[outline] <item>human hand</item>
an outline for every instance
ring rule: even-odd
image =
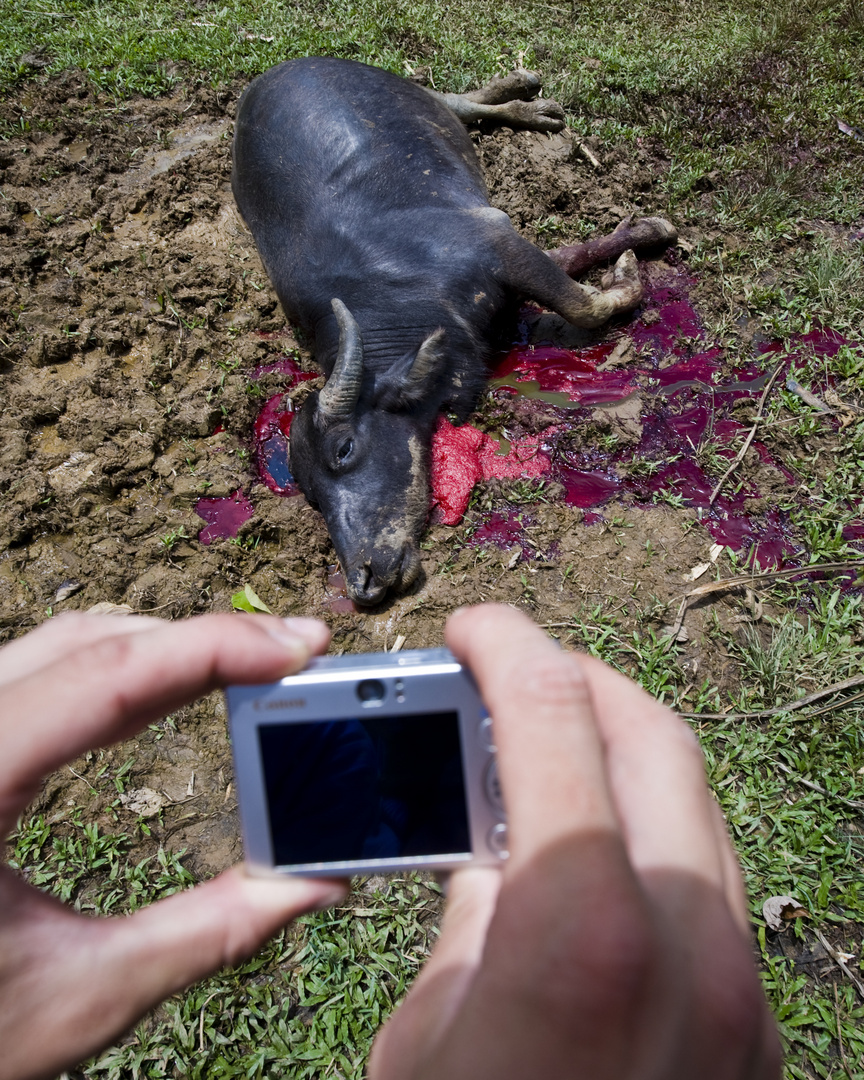
[[[719,809],[708,791],[699,744],[685,725],[631,682],[592,657],[564,653],[524,617],[507,607],[486,606],[456,613],[446,627],[449,647],[474,673],[494,723],[501,782],[507,806],[510,856],[501,871],[470,869],[454,873],[440,940],[409,994],[377,1039],[370,1064],[371,1080],[527,1080],[576,1080],[684,1080],[772,1080],[780,1075],[779,1041],[751,960],[746,907],[740,873]]]
[[[331,881],[253,878],[237,867],[194,889],[177,894],[125,918],[93,919],[76,913],[25,882],[4,865],[0,877],[0,1080],[52,1077],[101,1049],[159,1001],[223,965],[238,963],[293,917],[340,901],[345,885]],[[44,775],[87,750],[122,740],[172,710],[225,684],[270,682],[303,667],[310,654],[324,650],[330,635],[323,624],[310,620],[283,620],[265,616],[213,615],[174,624],[147,617],[63,615],[0,650],[0,827],[5,838],[37,791]]]

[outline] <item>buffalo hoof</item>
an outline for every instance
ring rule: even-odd
[[[516,127],[543,132],[557,132],[563,129],[565,123],[564,110],[558,102],[550,99],[539,99],[531,101],[512,101],[501,107],[501,122]]]
[[[637,258],[632,249],[623,253],[612,267],[603,276],[601,280],[601,286],[605,290],[621,287],[639,287],[639,275]]]

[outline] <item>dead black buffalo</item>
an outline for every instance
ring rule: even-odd
[[[531,72],[517,72],[472,95],[439,95],[385,71],[347,60],[308,58],[289,61],[266,72],[250,85],[239,104],[234,141],[233,192],[286,314],[314,338],[316,356],[328,379],[324,388],[307,399],[291,426],[290,467],[303,493],[323,513],[353,600],[362,605],[378,604],[389,590],[410,585],[420,570],[418,543],[429,506],[428,458],[436,416],[445,408],[464,421],[476,405],[503,321],[519,297],[530,297],[578,326],[593,327],[637,305],[642,295],[633,247],[671,242],[676,232],[665,220],[648,218],[582,248],[561,249],[551,257],[517,234],[505,213],[490,207],[477,158],[461,121],[486,119],[543,130],[560,129],[564,115],[554,102],[533,99],[540,82]],[[603,291],[573,281],[566,271],[618,257]]]

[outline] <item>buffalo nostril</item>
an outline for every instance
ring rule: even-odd
[[[351,597],[358,605],[365,606],[373,606],[379,603],[384,597],[387,591],[387,586],[382,586],[374,585],[362,590],[349,590]]]
[[[367,563],[352,573],[346,582],[348,592],[351,598],[355,603],[365,606],[372,606],[378,603],[384,596],[387,590],[387,584],[381,585],[376,581],[371,567]]]
[[[421,566],[420,554],[418,548],[408,541],[403,547],[398,574],[399,582],[403,588],[407,588],[415,581],[419,574]]]

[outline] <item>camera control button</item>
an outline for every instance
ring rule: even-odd
[[[487,715],[480,721],[478,728],[478,732],[481,744],[486,751],[493,752],[497,749],[494,742],[494,734],[492,726],[492,718]]]
[[[503,860],[509,856],[508,843],[508,834],[507,825],[503,823],[497,823],[488,833],[487,841],[490,849]]]
[[[497,766],[497,760],[493,759],[488,765],[485,771],[484,778],[484,788],[487,799],[493,808],[498,812],[504,814],[503,796],[501,789]]]

